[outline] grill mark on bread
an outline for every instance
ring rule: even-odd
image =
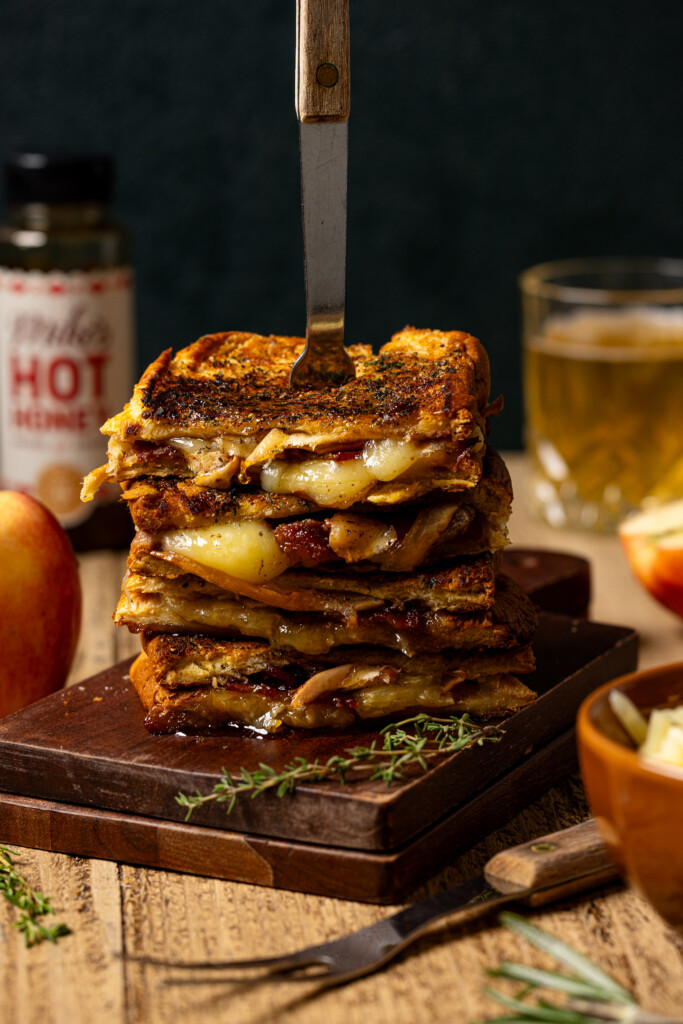
[[[289,391],[289,370],[303,347],[303,339],[230,332],[206,336],[173,357],[169,348],[147,370],[137,388],[142,407],[139,419],[161,421],[188,428],[198,424],[217,424],[224,433],[233,422],[242,435],[273,427],[305,429],[325,430],[347,421],[373,426],[380,432],[388,427],[404,429],[419,420],[421,412],[442,421],[445,432],[450,434],[449,423],[482,423],[488,409],[489,374],[487,355],[477,339],[463,332],[442,332],[405,328],[375,356],[369,346],[357,345],[347,349],[356,363],[357,378],[340,387],[319,391]]]

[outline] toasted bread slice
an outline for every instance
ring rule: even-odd
[[[123,482],[123,498],[127,503],[135,525],[139,530],[154,534],[168,530],[200,527],[246,520],[279,520],[318,514],[318,508],[312,501],[289,495],[271,494],[260,489],[234,487],[228,490],[198,486],[191,480],[168,477],[143,476],[137,479]]]
[[[145,534],[137,534],[127,562],[130,574],[172,579],[189,588],[194,588],[202,580],[230,596],[247,598],[271,607],[291,611],[327,612],[348,618],[360,611],[384,608],[401,610],[408,604],[431,610],[474,611],[491,607],[494,601],[497,558],[489,552],[468,558],[463,558],[434,570],[417,573],[362,572],[345,569],[333,571],[292,569],[263,582],[237,577],[213,566],[200,563],[179,553],[156,549]]]
[[[382,607],[365,610],[344,607],[341,600],[333,612],[323,613],[281,610],[246,598],[239,598],[194,576],[183,576],[177,579],[129,574],[124,579],[123,591],[114,618],[134,632],[151,631],[159,633],[199,634],[236,639],[242,637],[267,639],[274,648],[321,655],[334,647],[370,644],[383,646],[410,655],[452,648],[510,648],[530,641],[535,625],[535,608],[522,590],[506,577],[497,577],[494,606],[486,610],[464,613],[410,607],[400,610]]]
[[[212,732],[238,723],[273,733],[284,725],[296,728],[345,727],[361,720],[384,718],[411,711],[446,713],[472,713],[481,717],[501,717],[533,701],[536,695],[510,672],[530,672],[535,664],[528,646],[505,652],[463,654],[458,652],[414,659],[375,648],[345,650],[343,665],[330,659],[290,658],[262,644],[215,641],[205,638],[152,637],[129,672],[147,713],[145,723],[151,732]]]
[[[355,380],[326,390],[289,390],[288,374],[303,346],[303,339],[235,333],[206,336],[174,356],[168,349],[146,370],[126,408],[101,428],[111,436],[108,464],[88,475],[82,495],[88,501],[102,483],[148,475],[191,477],[199,486],[227,488],[237,479],[243,484],[260,480],[266,491],[310,497],[319,504],[345,508],[359,499],[395,504],[436,488],[459,490],[477,483],[488,415],[499,408],[488,404],[490,381],[488,359],[481,344],[467,333],[404,329],[375,355],[367,345],[349,348],[357,370]],[[303,452],[326,462],[319,473],[299,473],[291,461],[299,462]],[[339,458],[351,452],[355,466],[345,466]]]
[[[445,688],[454,685],[455,675],[472,680],[505,672],[520,674],[532,672],[536,665],[530,645],[519,646],[508,650],[450,650],[422,656],[416,661],[400,652],[372,646],[346,647],[343,652],[333,651],[318,656],[297,654],[273,648],[263,641],[245,640],[226,640],[200,635],[189,636],[146,633],[142,638],[143,648],[149,659],[151,670],[157,683],[172,689],[203,685],[220,686],[236,683],[264,685],[293,692],[312,676],[344,663],[368,669],[389,666],[399,671],[409,671]],[[353,682],[353,688],[359,688],[368,681],[357,677]],[[323,692],[334,692],[327,686]]]
[[[356,366],[356,378],[344,385],[323,390],[289,390],[289,371],[303,349],[304,339],[233,332],[205,336],[175,356],[167,349],[144,373],[127,408],[104,425],[103,433],[156,441],[181,436],[204,438],[229,435],[252,438],[271,429],[326,438],[332,443],[390,437],[449,435],[485,416],[490,384],[488,359],[482,345],[468,333],[404,329],[375,356],[369,346],[357,345],[347,349]]]

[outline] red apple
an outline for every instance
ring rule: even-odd
[[[75,651],[80,627],[81,593],[77,562],[67,536],[55,517],[41,504],[25,494],[0,490],[0,717],[9,714],[62,687],[66,679]]]
[[[653,597],[676,614],[683,617],[683,500],[677,500],[631,516],[619,526],[619,536],[633,572]]]

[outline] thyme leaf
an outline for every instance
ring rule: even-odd
[[[27,948],[46,940],[55,943],[58,938],[71,934],[68,926],[62,923],[49,927],[42,924],[38,919],[48,914],[54,914],[50,898],[32,889],[24,877],[17,872],[13,858],[19,858],[17,852],[0,845],[0,894],[19,911],[19,918],[13,924],[22,934]]]
[[[195,809],[213,801],[227,803],[226,814],[233,812],[239,796],[255,797],[274,789],[278,798],[292,794],[300,783],[336,779],[345,784],[355,778],[383,782],[388,786],[404,778],[407,770],[414,768],[426,773],[435,760],[456,752],[470,745],[497,741],[503,733],[497,726],[480,726],[473,722],[468,714],[439,718],[423,713],[384,727],[380,732],[380,740],[373,740],[368,746],[358,745],[350,748],[341,755],[334,755],[326,761],[308,761],[303,756],[296,757],[278,772],[262,762],[254,772],[243,768],[235,778],[224,769],[210,793],[178,794],[175,799],[178,804],[188,810],[184,820],[188,821]]]

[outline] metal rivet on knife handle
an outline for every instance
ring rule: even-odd
[[[592,819],[561,832],[552,834],[537,841],[521,845],[496,855],[486,864],[485,873],[487,881],[502,892],[513,892],[520,889],[551,888],[560,879],[564,882],[571,878],[576,865],[575,877],[606,871],[616,875],[616,869],[603,843],[596,823]]]
[[[319,66],[316,73],[316,79],[319,84],[326,88],[331,88],[335,86],[339,79],[339,72],[335,65],[331,63],[324,63]]]

